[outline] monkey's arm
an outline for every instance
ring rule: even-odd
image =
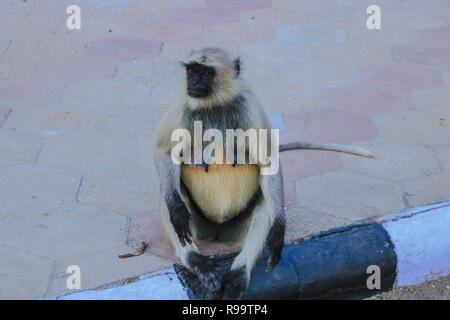
[[[180,195],[180,165],[175,165],[167,152],[161,152],[155,151],[155,161],[160,177],[161,187],[161,191],[168,208],[171,223],[178,236],[180,242],[183,247],[188,243],[192,243],[191,237],[192,233],[189,226],[190,214],[187,209],[185,204]]]
[[[267,237],[266,244],[270,252],[270,257],[268,263],[268,269],[271,269],[277,265],[281,257],[281,253],[283,248],[286,222],[284,207],[284,199],[283,182],[281,166],[276,174],[272,175],[262,176],[262,181],[261,186],[264,197],[271,212],[274,216],[272,225],[271,226]]]
[[[341,152],[359,156],[371,158],[375,158],[375,155],[371,152],[363,148],[354,146],[329,143],[320,143],[298,142],[293,142],[289,143],[281,144],[280,143],[279,150],[281,152],[292,150],[302,149],[319,150],[324,150],[337,152]]]

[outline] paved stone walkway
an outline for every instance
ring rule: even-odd
[[[282,134],[282,141],[305,140],[353,144],[365,147],[376,153],[377,160],[317,151],[299,151],[283,154],[288,224],[286,241],[331,228],[446,199],[450,194],[450,6],[449,0],[375,0],[381,8],[381,30],[367,30],[366,25],[368,0],[195,0],[187,2],[179,0],[1,0],[0,9],[0,298],[38,298],[53,297],[66,292],[67,266],[74,264],[81,267],[81,286],[85,289],[168,267],[174,258],[160,234],[156,216],[158,186],[151,156],[151,148],[158,124],[166,111],[173,107],[182,70],[178,63],[191,49],[206,46],[220,46],[240,55],[243,61],[243,75],[250,83]],[[81,7],[81,30],[68,30],[66,8],[73,3]],[[121,260],[117,255],[134,250],[143,239],[151,243],[143,256]]]

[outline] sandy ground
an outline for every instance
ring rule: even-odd
[[[381,294],[367,299],[368,300],[450,300],[450,274],[449,276],[441,278],[437,280],[431,281],[426,282],[419,285],[402,287],[397,288],[391,291],[387,292]]]

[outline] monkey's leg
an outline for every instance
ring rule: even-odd
[[[235,258],[229,272],[225,274],[222,280],[222,286],[224,290],[223,297],[225,299],[239,299],[248,287],[251,271],[256,261],[260,255],[265,245],[268,234],[274,219],[274,215],[271,214],[264,199],[255,207],[252,217],[252,220],[241,251]]]
[[[276,175],[268,176],[262,176],[261,181],[261,187],[264,197],[255,208],[253,213],[250,227],[246,236],[242,250],[234,260],[230,271],[226,274],[222,280],[222,285],[224,289],[223,299],[236,299],[240,298],[249,285],[251,271],[266,244],[268,246],[270,253],[268,264],[268,269],[272,268],[279,262],[284,242],[285,225],[284,198],[281,168]]]
[[[261,184],[261,188],[271,213],[275,215],[275,217],[272,223],[267,239],[266,243],[270,252],[268,267],[269,270],[276,266],[281,258],[281,254],[284,244],[284,239],[286,224],[286,220],[284,208],[284,196],[283,179],[281,166],[280,165],[277,174],[262,176]]]
[[[189,253],[193,251],[198,253],[198,250],[196,246],[193,242],[189,243],[185,243],[182,245],[178,235],[175,231],[175,229],[170,220],[170,215],[166,204],[163,200],[160,205],[160,214],[161,224],[165,233],[175,250],[176,255],[181,259],[182,264],[188,267],[188,259]]]
[[[160,217],[163,228],[166,234],[185,267],[196,273],[205,286],[214,289],[219,287],[219,282],[215,273],[215,269],[208,258],[198,253],[198,249],[192,241],[191,237],[193,232],[191,227],[192,219],[192,210],[187,196],[182,195],[182,188],[180,185],[180,173],[181,169],[180,165],[174,165],[169,154],[165,152],[159,152],[155,151],[155,161],[159,172],[161,183],[161,191],[163,196],[160,202]]]
[[[220,283],[215,272],[215,266],[209,258],[200,254],[194,242],[182,244],[178,235],[175,231],[174,227],[170,220],[169,211],[165,202],[161,202],[160,216],[162,225],[166,234],[174,248],[177,256],[181,259],[183,265],[196,274],[204,285],[206,287],[213,291],[220,288]],[[193,237],[195,240],[196,236],[194,233]]]

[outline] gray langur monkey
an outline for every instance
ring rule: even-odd
[[[172,133],[177,129],[182,128],[194,133],[194,121],[201,121],[204,129],[215,128],[225,133],[226,129],[272,129],[271,123],[256,98],[240,76],[240,60],[231,58],[224,50],[216,48],[207,48],[190,53],[190,57],[181,63],[187,71],[180,103],[167,113],[160,126],[154,151],[154,157],[160,180],[160,193],[159,212],[163,230],[173,246],[183,265],[198,275],[203,284],[211,290],[223,289],[223,298],[234,299],[240,298],[248,286],[252,269],[264,248],[269,249],[268,269],[275,267],[279,261],[283,247],[286,221],[281,166],[276,174],[268,175],[260,175],[262,164],[239,164],[235,162],[204,164],[174,163],[170,153],[177,142],[172,140]],[[200,254],[197,245],[208,241],[217,241],[237,244],[240,251],[233,261],[230,271],[219,280],[215,272],[215,268],[208,257]],[[295,142],[278,146],[279,150],[308,149],[338,151],[368,157],[374,157],[369,151],[357,147],[328,144]]]

